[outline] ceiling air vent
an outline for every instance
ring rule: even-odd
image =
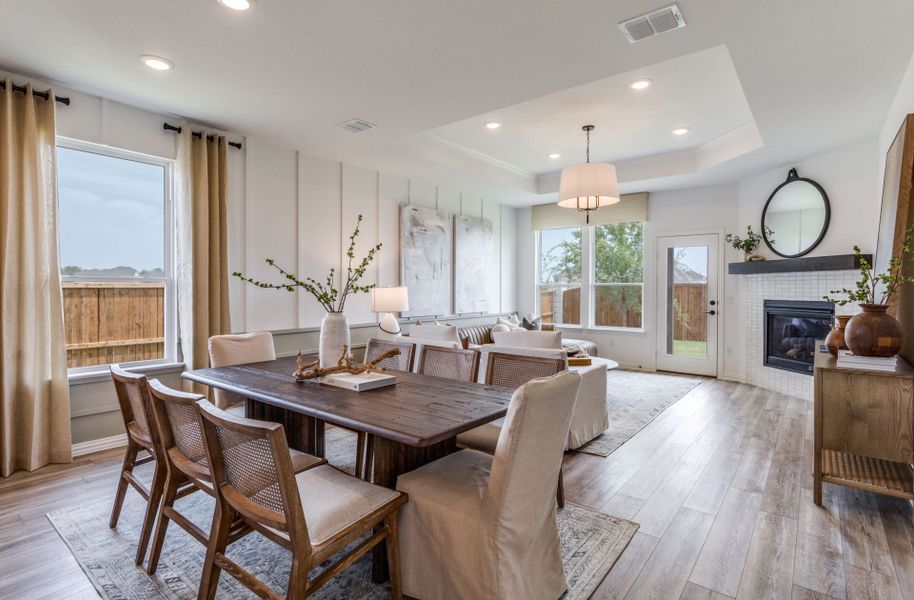
[[[359,133],[377,127],[376,125],[364,120],[356,118],[337,124],[336,126],[354,133]]]
[[[674,4],[635,18],[619,23],[619,27],[630,43],[634,43],[659,34],[684,27],[686,24],[678,6]]]

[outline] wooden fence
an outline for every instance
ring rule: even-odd
[[[63,282],[63,294],[68,368],[158,359],[164,357],[164,283],[112,283]]]
[[[674,340],[706,341],[707,331],[707,284],[675,284],[673,288],[674,310]],[[621,287],[597,286],[595,290],[595,321],[596,326],[641,328],[642,324],[642,316],[641,303],[636,301],[642,292],[641,288],[632,286]],[[562,291],[561,323],[580,324],[580,287]],[[542,291],[540,297],[540,308],[544,323],[554,322],[553,291]],[[621,302],[620,295],[635,295],[626,303]],[[623,303],[629,306],[622,311]]]

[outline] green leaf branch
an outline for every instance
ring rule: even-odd
[[[755,251],[760,244],[763,238],[761,234],[755,233],[750,224],[747,228],[747,234],[745,238],[732,234],[726,234],[725,239],[734,249],[741,250],[744,254],[749,254]],[[770,243],[774,243],[773,237],[774,233],[768,226],[764,226],[764,231]]]
[[[831,290],[829,295],[822,297],[827,301],[842,306],[853,303],[860,304],[886,304],[902,285],[909,283],[914,283],[914,276],[906,276],[903,272],[903,259],[912,255],[912,247],[911,242],[914,235],[914,224],[907,230],[900,255],[891,257],[886,271],[882,273],[877,273],[872,265],[863,256],[859,246],[854,246],[853,251],[860,264],[860,278],[853,289],[844,288],[837,290]],[[882,293],[878,294],[880,288]]]
[[[343,312],[348,298],[353,293],[368,293],[376,284],[360,285],[359,283],[382,246],[381,242],[370,248],[366,255],[356,263],[355,251],[363,216],[359,213],[356,226],[349,238],[349,245],[346,252],[347,260],[346,280],[341,293],[335,285],[336,271],[333,267],[323,282],[310,277],[301,278],[277,265],[272,257],[265,259],[265,263],[276,270],[284,280],[278,283],[263,282],[247,276],[240,272],[234,272],[232,276],[262,289],[276,289],[294,292],[299,289],[311,294],[327,312]]]

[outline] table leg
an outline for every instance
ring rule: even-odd
[[[374,459],[374,472],[373,483],[392,489],[396,489],[396,482],[399,475],[416,469],[437,459],[457,451],[456,438],[451,438],[433,445],[421,448],[409,446],[376,436],[370,436],[374,441],[373,449]],[[372,577],[375,582],[382,583],[388,579],[387,556],[384,544],[379,544],[373,551],[373,560]]]
[[[279,423],[283,425],[289,447],[319,457],[325,457],[324,422],[320,420],[305,415],[251,399],[247,399],[246,406],[246,417],[248,418]]]

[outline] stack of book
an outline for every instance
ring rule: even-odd
[[[878,371],[895,371],[898,365],[898,356],[886,357],[875,357],[859,356],[854,354],[848,350],[839,350],[837,358],[837,365],[839,368],[858,369],[862,369]]]
[[[347,389],[360,392],[396,384],[396,377],[385,373],[370,372],[358,374],[338,373],[327,375],[322,378],[322,383],[328,385]]]

